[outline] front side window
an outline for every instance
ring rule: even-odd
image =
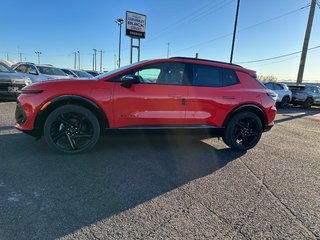
[[[19,72],[26,73],[27,73],[27,66],[23,64],[21,65],[19,65],[15,70]]]
[[[139,71],[135,73],[135,75],[139,75],[143,80],[144,83],[157,83],[157,81],[159,77],[161,72],[161,68],[148,68]]]
[[[194,65],[193,78],[193,85],[196,86],[219,87],[222,86],[222,70],[221,68],[204,65]]]
[[[115,77],[110,81],[118,82],[126,75],[138,75],[142,78],[142,83],[149,84],[153,84],[176,85],[184,85],[185,83],[184,79],[187,79],[185,71],[187,65],[183,63],[169,62],[165,62],[163,63],[159,63],[151,64],[146,66],[131,70]]]

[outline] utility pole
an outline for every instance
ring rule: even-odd
[[[167,58],[169,58],[169,54],[170,46],[170,42],[168,42],[167,45]]]
[[[9,61],[9,54],[7,52],[7,61]]]
[[[73,52],[74,56],[74,70],[76,70],[77,54],[77,52]]]
[[[96,57],[97,49],[93,49],[94,53],[93,58],[93,70],[96,71]]]
[[[38,64],[40,64],[40,54],[41,54],[43,53],[39,51],[35,51],[35,52],[38,56]]]
[[[310,9],[307,26],[304,40],[302,52],[301,57],[297,79],[297,84],[301,84],[302,83],[305,65],[308,48],[311,32],[313,21],[315,11],[316,1],[317,0],[311,0],[311,4]]]
[[[20,51],[19,55],[20,59],[20,62],[22,62],[22,53]]]
[[[232,63],[233,57],[233,56],[235,41],[237,26],[238,18],[240,3],[240,0],[238,0],[236,14],[235,22],[234,27],[233,38],[232,43],[231,54],[230,59],[230,63]]]

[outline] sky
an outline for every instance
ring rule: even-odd
[[[103,51],[103,70],[110,70],[115,68],[115,60],[118,56],[119,26],[113,21],[117,18],[125,18],[126,10],[146,14],[146,38],[141,40],[141,60],[159,58],[166,58],[169,44],[169,57],[178,56],[194,57],[197,52],[200,58],[229,62],[237,0],[141,0],[137,1],[127,0],[12,0],[1,1],[0,8],[1,36],[0,41],[0,59],[8,59],[18,61],[21,52],[23,61],[38,62],[35,51],[41,51],[40,59],[41,63],[46,63],[61,67],[74,68],[74,51],[80,51],[81,69],[92,69],[93,48]],[[271,75],[276,77],[280,80],[291,80],[296,81],[301,54],[296,54],[274,60],[250,63],[243,63],[257,60],[275,57],[301,51],[303,43],[309,12],[309,5],[311,0],[241,0],[233,62],[257,71],[258,75]],[[304,81],[320,81],[320,47],[308,52],[304,76]],[[309,48],[320,46],[320,9],[317,5],[309,44]],[[125,23],[122,30],[121,65],[127,65],[130,61],[130,38],[125,35]],[[100,68],[100,54],[97,58],[97,68]],[[134,49],[133,59],[137,61],[137,53]]]

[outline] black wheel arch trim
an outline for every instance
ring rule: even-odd
[[[228,114],[223,123],[223,127],[226,127],[232,116],[238,112],[243,111],[249,111],[257,114],[259,118],[260,118],[262,123],[263,129],[264,131],[267,127],[267,118],[266,114],[262,108],[254,104],[244,104],[236,107]]]
[[[63,104],[63,105],[68,104],[72,104],[79,105],[85,107],[86,107],[93,112],[98,119],[99,122],[102,127],[101,130],[104,130],[109,127],[109,124],[108,119],[106,115],[99,105],[97,104],[93,101],[85,97],[77,95],[62,95],[47,101],[48,102],[52,102],[43,110],[38,112],[37,116],[35,120],[34,128],[33,132],[35,133],[33,135],[37,137],[41,137],[43,134],[43,130],[44,122],[48,115],[55,109]]]

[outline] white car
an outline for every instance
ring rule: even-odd
[[[66,79],[71,77],[66,74],[60,69],[50,65],[46,65],[42,64],[43,65],[38,65],[31,63],[26,63],[22,62],[22,63],[15,64],[13,68],[15,71],[27,74],[33,83],[47,80],[62,79]]]
[[[277,103],[282,107],[287,107],[291,101],[292,99],[292,93],[289,89],[287,85],[283,83],[269,82],[263,84],[269,89],[274,91],[278,95],[277,99]]]

